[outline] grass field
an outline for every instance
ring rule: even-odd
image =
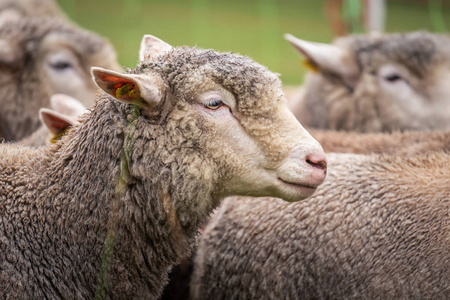
[[[120,64],[131,68],[136,65],[139,43],[144,34],[152,34],[173,45],[196,45],[203,48],[211,48],[222,51],[230,51],[247,55],[267,66],[273,71],[282,74],[281,78],[285,84],[300,84],[306,70],[300,63],[299,56],[283,38],[283,33],[290,33],[300,38],[323,42],[331,41],[332,35],[322,13],[322,1],[316,0],[190,0],[59,0],[60,4],[69,17],[83,27],[96,32],[110,39],[118,53]],[[409,4],[402,2],[388,1],[387,32],[401,31],[424,30],[434,31],[426,4]],[[446,8],[442,13],[448,29],[450,27],[450,9]]]

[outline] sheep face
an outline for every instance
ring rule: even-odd
[[[120,70],[115,57],[115,52],[109,43],[100,37],[54,18],[41,18],[3,24],[0,28],[0,43],[2,47],[0,80],[5,83],[0,89],[0,103],[2,107],[0,114],[0,126],[6,140],[17,140],[30,134],[39,127],[38,111],[42,107],[50,107],[49,99],[52,95],[58,93],[66,94],[80,100],[84,105],[89,106],[93,103],[94,96],[97,89],[90,76],[90,67],[94,65]]]
[[[43,79],[47,84],[48,94],[51,95],[58,93],[69,95],[81,101],[84,105],[89,106],[92,104],[96,91],[96,87],[94,83],[90,78],[90,69],[93,65],[101,67],[112,68],[119,71],[121,67],[117,64],[114,50],[110,45],[106,43],[100,47],[94,52],[88,54],[78,43],[74,43],[71,36],[63,32],[51,33],[44,37],[41,43],[37,57],[37,64],[38,72]]]
[[[183,173],[184,179],[204,182],[206,190],[217,199],[236,194],[259,196],[270,195],[288,200],[297,201],[310,196],[325,177],[326,163],[322,148],[302,127],[285,106],[279,79],[273,73],[246,57],[212,51],[187,48],[171,48],[154,56],[147,55],[136,70],[130,70],[128,74],[122,74],[98,68],[93,69],[94,79],[99,87],[118,100],[139,106],[142,116],[135,125],[140,128],[148,127],[159,132],[153,135],[162,141],[149,141],[155,145],[147,147],[159,149],[156,145],[165,143],[170,149],[165,149],[159,169],[164,170],[175,158],[178,174]],[[140,172],[137,167],[135,171],[144,177],[145,167]],[[159,47],[148,47],[148,52]],[[183,185],[178,182],[173,189]]]
[[[294,112],[301,122],[312,127],[368,132],[375,131],[447,129],[450,128],[450,87],[448,83],[450,76],[450,41],[448,37],[422,32],[399,35],[399,34],[376,36],[352,36],[339,39],[332,45],[307,42],[288,36],[288,40],[300,51],[319,72],[311,73],[307,79],[302,104],[298,106],[298,111]]]

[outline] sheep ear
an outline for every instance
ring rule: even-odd
[[[148,74],[144,75],[118,73],[113,71],[95,67],[93,66],[92,71],[93,78],[98,87],[121,102],[135,104],[142,107],[146,107],[152,110],[160,103],[164,96],[163,89],[163,82],[160,77]]]
[[[335,45],[313,42],[302,40],[295,37],[289,34],[285,34],[285,38],[301,55],[305,57],[307,66],[314,71],[326,71],[334,73],[343,77],[354,77],[357,73],[357,68],[355,62],[351,59],[351,55],[341,48]]]
[[[146,59],[154,58],[172,50],[173,48],[172,46],[166,43],[160,39],[151,35],[144,35],[144,36],[141,42],[139,54],[139,60],[142,61]]]
[[[80,102],[76,99],[70,96],[63,94],[53,94],[50,99],[50,105],[53,110],[64,115],[73,117],[77,117],[86,111],[86,107]]]
[[[73,120],[62,114],[47,108],[41,108],[39,112],[40,120],[49,131],[54,137],[59,137],[64,134],[67,129],[75,123]]]

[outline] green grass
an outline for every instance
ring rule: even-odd
[[[284,33],[290,33],[300,38],[322,42],[330,42],[333,37],[322,13],[322,1],[314,0],[174,0],[59,0],[60,5],[70,18],[83,27],[96,32],[110,39],[117,51],[120,63],[125,66],[132,67],[136,66],[140,40],[144,34],[152,34],[173,45],[196,45],[202,48],[211,48],[222,51],[230,51],[250,56],[273,71],[281,74],[281,78],[285,84],[300,84],[306,71],[300,63],[300,57],[282,37]],[[388,1],[387,31],[392,31],[433,30],[426,5],[415,5]],[[444,11],[444,19],[448,28],[450,28],[450,8]]]

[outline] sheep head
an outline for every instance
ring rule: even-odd
[[[298,108],[294,113],[305,126],[343,130],[354,130],[363,132],[376,131],[450,129],[450,87],[447,83],[450,79],[450,37],[422,32],[404,34],[352,36],[337,39],[332,45],[311,42],[298,39],[286,34],[286,38],[316,70],[308,75],[305,84],[305,92],[302,99],[297,99],[302,103],[291,103]]]
[[[207,191],[218,199],[231,195],[276,196],[293,202],[310,196],[325,177],[326,160],[321,147],[298,122],[286,106],[278,77],[262,66],[246,57],[231,54],[185,47],[173,48],[160,40],[147,36],[143,38],[151,43],[143,41],[140,56],[141,61],[136,69],[123,74],[95,67],[92,71],[95,83],[113,99],[139,107],[141,115],[136,124],[137,128],[151,125],[152,133],[158,132],[144,147],[152,148],[152,155],[164,159],[156,169],[165,170],[172,164],[177,165],[176,173],[183,173],[183,178],[207,183]],[[146,168],[130,167],[134,177],[144,177]],[[148,164],[158,164],[155,160],[148,157]],[[184,184],[178,183],[172,187],[174,191]],[[141,149],[134,156],[145,156]],[[159,149],[162,143],[166,144],[164,151]]]
[[[0,112],[0,126],[6,140],[18,140],[32,133],[39,125],[38,112],[41,107],[50,107],[49,99],[53,94],[60,93],[77,98],[86,106],[90,106],[93,102],[97,89],[90,76],[90,69],[92,65],[118,70],[122,70],[116,61],[115,51],[109,43],[101,37],[56,18],[35,18],[1,24],[0,29],[0,43],[2,47],[0,61],[0,80],[4,83],[0,89],[0,104],[3,108]]]
[[[96,91],[96,87],[90,78],[90,68],[95,65],[101,67],[111,68],[115,70],[119,70],[123,69],[117,64],[115,51],[109,43],[101,38],[93,34],[85,32],[82,33],[74,31],[56,31],[48,33],[42,40],[38,52],[38,66],[40,74],[44,77],[47,83],[50,95],[60,93],[68,95],[80,100],[86,106],[90,106],[93,102]],[[81,41],[82,37],[92,41]]]

